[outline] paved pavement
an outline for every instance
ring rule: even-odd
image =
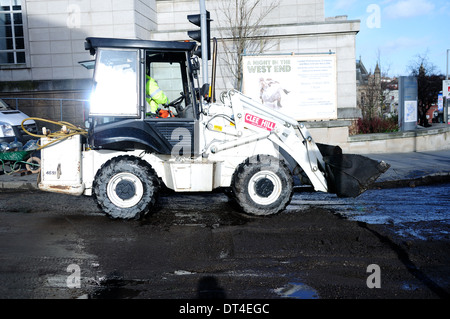
[[[17,189],[32,190],[37,189],[37,180],[38,174],[26,174],[14,173],[12,174],[8,174],[0,175],[0,190],[5,189]]]
[[[400,153],[378,154],[366,154],[366,156],[376,160],[383,160],[392,166],[383,174],[378,178],[377,182],[381,183],[405,181],[419,181],[423,179],[424,183],[427,178],[429,182],[436,181],[450,180],[450,150],[443,150],[439,151],[422,152]]]
[[[387,184],[402,181],[417,181],[426,179],[431,182],[444,179],[450,182],[450,150],[443,150],[441,151],[423,152],[401,153],[377,154],[368,154],[364,155],[377,160],[383,160],[391,165],[389,170],[378,178],[377,183],[383,183]],[[37,174],[28,174],[22,175],[18,173],[7,175],[0,175],[0,189],[19,189],[30,190],[37,189]]]

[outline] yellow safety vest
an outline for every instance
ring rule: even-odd
[[[165,104],[169,103],[169,99],[168,98],[165,94],[159,87],[157,83],[154,79],[149,76],[147,76],[146,91],[146,101],[149,103],[150,107],[150,112],[155,113],[157,111],[159,104]]]

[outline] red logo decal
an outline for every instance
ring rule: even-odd
[[[271,131],[275,128],[276,124],[277,123],[273,122],[260,118],[257,116],[247,113],[246,112],[245,118],[245,122],[252,125],[261,128],[269,130],[267,131]]]

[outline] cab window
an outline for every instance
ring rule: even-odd
[[[189,84],[187,74],[186,58],[185,53],[171,52],[152,52],[150,51],[146,53],[146,85],[144,94],[146,95],[146,104],[147,112],[150,108],[149,102],[156,103],[150,99],[155,92],[154,85],[151,89],[147,84],[149,77],[156,81],[160,94],[164,94],[167,98],[167,105],[158,103],[158,108],[170,110],[175,118],[181,118],[194,119],[194,109],[192,106],[192,95]],[[157,102],[161,102],[160,98]]]
[[[103,49],[98,49],[94,75],[94,88],[91,96],[90,111],[90,116],[117,116],[121,117],[132,116],[136,117],[139,116],[137,74],[138,50]]]

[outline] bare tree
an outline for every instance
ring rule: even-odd
[[[367,120],[371,120],[373,118],[378,116],[381,112],[381,104],[383,101],[383,91],[381,83],[381,72],[377,63],[374,74],[369,74],[367,78],[367,82],[361,86],[361,98],[358,102],[363,118]]]
[[[388,75],[390,68],[390,64],[382,64],[380,50],[378,49],[376,53],[377,63],[373,74],[369,74],[366,89],[366,96],[365,103],[361,103],[361,108],[363,117],[370,119],[374,117],[381,117],[390,111],[390,104],[387,98],[391,89],[391,82]]]
[[[370,72],[360,85],[361,98],[357,102],[362,114],[362,117],[369,120],[375,117],[383,117],[388,113],[390,113],[391,104],[388,98],[390,92],[396,84],[388,76],[390,65],[385,69],[381,69],[381,63],[380,54],[378,50],[377,58],[377,62],[374,73]]]
[[[437,103],[438,95],[442,87],[442,80],[444,79],[444,75],[440,74],[436,74],[436,66],[430,63],[426,55],[418,55],[416,60],[410,63],[411,75],[417,77],[418,95],[418,111],[419,125],[426,127],[432,126],[428,122],[428,120],[426,116],[432,105]]]
[[[219,30],[224,56],[221,60],[226,68],[228,73],[232,75],[235,89],[241,89],[243,68],[242,57],[245,54],[254,54],[261,53],[268,49],[269,45],[268,34],[268,29],[263,27],[263,21],[279,4],[279,0],[272,1],[262,0],[237,0],[233,1],[227,0],[222,0],[220,4],[221,23],[219,23]]]

